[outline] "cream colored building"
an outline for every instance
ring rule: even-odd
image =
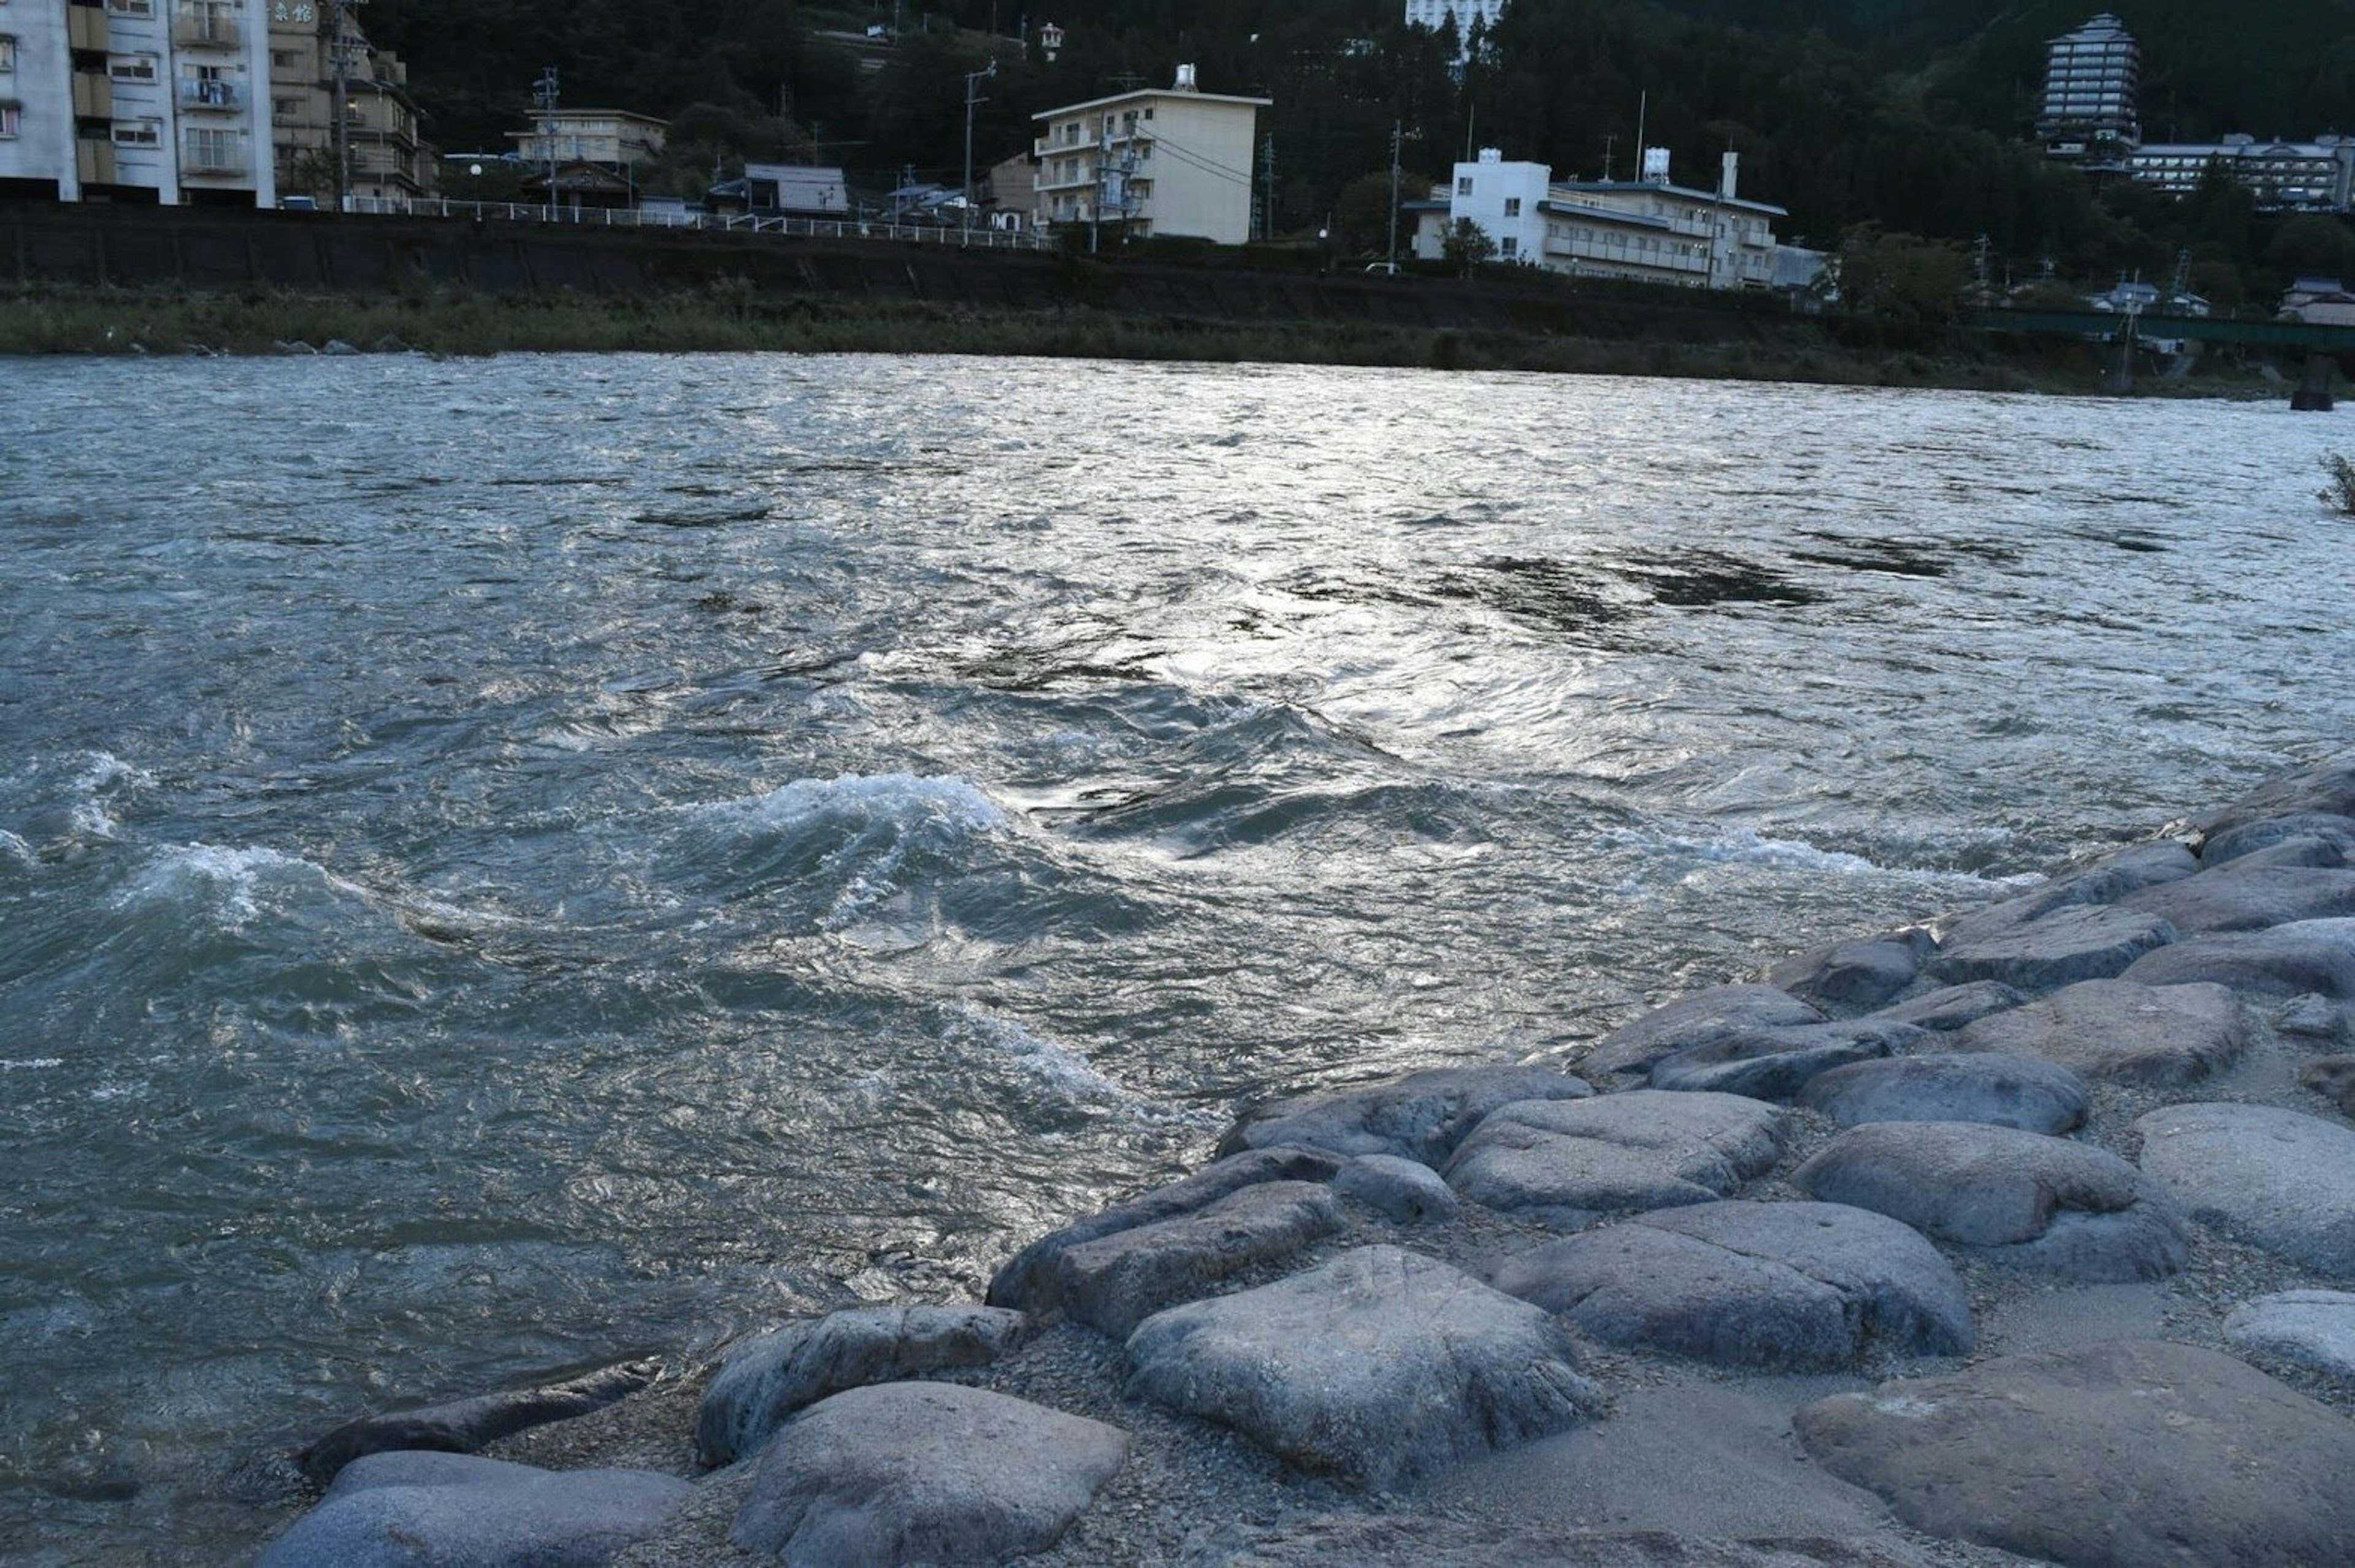
[[[282,194],[310,196],[325,206],[335,195],[334,83],[336,51],[327,8],[304,0],[272,0],[270,14],[270,118],[278,186]],[[360,198],[415,197],[432,193],[435,181],[434,159],[420,137],[420,116],[408,93],[406,67],[394,54],[371,48],[348,9],[345,11],[343,47],[348,195]]]
[[[593,164],[617,169],[659,156],[666,142],[668,121],[613,109],[562,109],[536,112],[531,131],[510,133],[525,163],[538,165]]]
[[[1033,116],[1044,126],[1033,147],[1039,164],[1034,208],[1040,224],[1050,227],[1097,222],[1124,224],[1132,234],[1200,237],[1223,244],[1244,244],[1251,237],[1257,112],[1273,102],[1269,99],[1204,93],[1197,89],[1192,66],[1180,66],[1171,89],[1132,91],[1050,110]]]

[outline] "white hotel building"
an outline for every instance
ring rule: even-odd
[[[1241,245],[1251,238],[1257,113],[1271,99],[1199,92],[1192,66],[1182,65],[1170,89],[1133,91],[1044,111],[1032,117],[1043,123],[1032,150],[1038,165],[1034,216],[1042,227],[1120,223],[1135,235],[1199,237],[1221,244]]]
[[[274,205],[275,188],[269,128],[269,9],[258,0],[0,0],[0,196],[247,207]]]

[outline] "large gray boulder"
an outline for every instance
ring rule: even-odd
[[[2170,1087],[2196,1082],[2237,1061],[2251,1038],[2241,1000],[2227,987],[2208,983],[2156,987],[2131,980],[2083,981],[2015,1009],[1982,1019],[1956,1033],[1951,1049],[2041,1058],[2086,1077]]]
[[[986,1365],[1021,1342],[1028,1323],[1020,1313],[990,1307],[913,1306],[855,1308],[789,1323],[734,1347],[702,1396],[697,1417],[696,1444],[698,1458],[707,1466],[727,1465],[753,1452],[794,1413],[823,1398],[854,1387],[908,1380],[943,1370]]]
[[[1863,1210],[1826,1203],[1726,1201],[1657,1211],[1623,1223],[1552,1241],[1503,1261],[1490,1275],[1498,1288],[1568,1317],[1582,1332],[1607,1344],[1667,1351],[1723,1365],[1784,1370],[1821,1370],[1850,1364],[1874,1339],[1908,1354],[1960,1354],[1974,1343],[1968,1300],[1951,1266],[1920,1233],[1898,1221]]]
[[[1742,1182],[1770,1168],[1780,1154],[1785,1114],[1760,1101],[1738,1095],[1641,1090],[1573,1102],[1529,1103],[1504,1107],[1486,1119],[1461,1146],[1443,1174],[1464,1200],[1563,1229],[1578,1229],[1604,1213],[1699,1203],[1731,1195]]]
[[[1933,1568],[1933,1560],[1892,1541],[1763,1533],[1753,1539],[1712,1539],[1662,1531],[1547,1530],[1413,1512],[1288,1515],[1273,1524],[1225,1521],[1206,1526],[1187,1537],[1177,1568]]]
[[[1801,953],[1779,963],[1767,972],[1766,982],[1835,1015],[1868,1012],[1885,1004],[1903,991],[1920,973],[1923,948],[1909,937],[1894,936],[1838,942]]]
[[[2106,904],[2143,888],[2163,884],[2196,874],[2201,863],[2185,845],[2171,840],[2127,847],[1994,905],[1937,921],[1933,929],[1943,946],[1971,945],[2004,936],[2063,909]]]
[[[2082,980],[2116,976],[2145,954],[2176,940],[2177,932],[2156,914],[2106,905],[2067,904],[2009,930],[1977,938],[1951,934],[1927,967],[1932,976],[1949,985],[1992,979],[2033,995]]]
[[[2355,1293],[2324,1290],[2294,1290],[2260,1297],[2234,1308],[2223,1324],[2225,1338],[2242,1352],[2259,1360],[2285,1364],[2317,1372],[2342,1385],[2355,1387]]]
[[[2201,814],[2192,824],[2202,837],[2203,849],[2237,829],[2264,820],[2304,814],[2355,816],[2355,751],[2331,757],[2304,770],[2276,777],[2231,805]]]
[[[1275,1181],[1328,1181],[1341,1165],[1343,1157],[1327,1150],[1289,1146],[1251,1149],[1220,1159],[1186,1178],[1077,1221],[1028,1244],[996,1272],[986,1297],[989,1306],[1048,1314],[1060,1308],[1061,1255],[1070,1247],[1123,1231],[1194,1211],[1252,1185]]]
[[[2179,1212],[2158,1185],[2118,1157],[2087,1145],[2005,1127],[1963,1123],[1875,1123],[1850,1128],[1799,1168],[1792,1179],[1813,1197],[1884,1213],[1977,1257],[2061,1273],[2079,1280],[2117,1282],[2163,1277],[2189,1260],[2189,1235]]]
[[[730,1533],[736,1546],[779,1557],[794,1568],[911,1568],[915,1565],[984,1565],[1045,1550],[1053,1544],[1126,1459],[1129,1435],[1119,1428],[994,1392],[954,1384],[916,1382],[876,1385],[838,1393],[809,1408],[772,1440]]]
[[[1572,1345],[1550,1315],[1489,1287],[1445,1263],[1393,1247],[1376,1245],[1346,1253],[1319,1267],[1258,1288],[1170,1309],[1145,1321],[1128,1341],[1134,1393],[1229,1425],[1295,1465],[1383,1488],[1465,1456],[1503,1448],[1568,1428],[1599,1408],[1602,1396],[1575,1369]]]
[[[692,1492],[690,1482],[645,1470],[604,1469],[557,1472],[468,1455],[401,1449],[360,1456],[344,1467],[319,1503],[261,1552],[255,1568],[473,1568],[512,1563],[535,1568],[599,1568],[631,1543],[655,1533]]]
[[[555,1382],[359,1418],[332,1430],[294,1456],[308,1483],[324,1488],[351,1461],[370,1454],[398,1450],[421,1450],[462,1454],[474,1453],[495,1441],[535,1426],[593,1413],[650,1386],[661,1369],[658,1360],[636,1360],[606,1366]]]
[[[2121,901],[2121,904],[2162,917],[2184,934],[2255,930],[2301,921],[2355,915],[2355,870],[2272,864],[2243,859],[2176,883],[2140,891]]]
[[[2236,1104],[2190,1104],[2150,1113],[2135,1125],[2142,1138],[2141,1167],[2197,1218],[2232,1236],[2338,1278],[2355,1278],[2355,1129],[2287,1109]]]
[[[2304,862],[2318,865],[2339,864],[2355,853],[2355,816],[2303,811],[2254,821],[2209,836],[2200,848],[2200,862],[2212,869],[2270,851],[2285,844],[2301,843],[2323,846],[2337,854],[2340,859],[2318,859]]]
[[[1649,1076],[1651,1088],[1668,1091],[1724,1093],[1778,1102],[1792,1100],[1818,1073],[1848,1064],[1881,1058],[1919,1046],[1930,1039],[1928,1032],[1908,1026],[1869,1019],[1801,1026],[1769,1028],[1737,1034],[1671,1054],[1656,1062]]]
[[[1555,1067],[1508,1065],[1432,1070],[1384,1083],[1278,1101],[1246,1113],[1225,1135],[1217,1150],[1221,1157],[1276,1144],[1321,1148],[1340,1156],[1390,1155],[1436,1166],[1472,1127],[1493,1109],[1517,1101],[1585,1098],[1593,1093],[1589,1083]]]
[[[1711,987],[1654,1008],[1608,1035],[1579,1060],[1580,1072],[1588,1079],[1617,1087],[1647,1081],[1655,1065],[1663,1058],[1759,1029],[1824,1022],[1826,1013],[1774,986],[1749,984]]]
[[[1973,1122],[2051,1135],[2065,1134],[2083,1122],[2089,1106],[2086,1086],[2074,1072],[2047,1061],[1985,1051],[1955,1051],[1869,1061],[1835,1069],[1812,1080],[1797,1103],[1846,1126],[1878,1122]]]
[[[1983,1017],[2019,1006],[2027,998],[2018,989],[1996,981],[1977,981],[1930,991],[1884,1008],[1870,1015],[1874,1019],[1907,1024],[1931,1031],[1946,1032],[1957,1030]]]
[[[1461,1207],[1456,1196],[1439,1174],[1423,1163],[1390,1156],[1375,1155],[1352,1158],[1335,1178],[1331,1188],[1336,1197],[1368,1207],[1400,1224],[1442,1223],[1455,1217]]]
[[[2355,1560],[2355,1424],[2230,1357],[2181,1344],[2126,1339],[1987,1361],[1946,1377],[1884,1382],[1870,1392],[1837,1395],[1798,1411],[1793,1424],[1810,1456],[1833,1474],[1878,1494],[1914,1530],[2077,1568],[2315,1568]]]
[[[1234,1275],[1296,1252],[1342,1228],[1339,1205],[1328,1187],[1311,1182],[1277,1182],[1249,1186],[1195,1212],[1121,1232],[1068,1248],[1061,1255],[1059,1296],[1067,1315],[1116,1338],[1125,1338],[1144,1318],[1166,1307],[1209,1295]]]
[[[2199,936],[2141,956],[2122,976],[2152,987],[2211,981],[2254,996],[2290,997],[2310,993],[2339,999],[2355,998],[2355,917],[2291,923],[2260,931]]]

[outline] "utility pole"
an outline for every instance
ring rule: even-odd
[[[544,68],[543,74],[533,84],[534,101],[538,113],[538,128],[547,157],[547,204],[552,215],[557,203],[557,155],[554,128],[559,93],[558,67],[551,65]]]
[[[965,74],[965,126],[962,223],[964,228],[970,229],[975,195],[974,174],[974,132],[975,112],[978,103],[986,101],[976,95],[979,82],[996,74],[996,60],[993,58],[982,70]]]
[[[1273,240],[1274,216],[1273,196],[1274,181],[1274,139],[1271,132],[1263,138],[1262,157],[1263,172],[1263,188],[1261,238],[1263,242]]]
[[[1402,122],[1395,121],[1391,140],[1391,197],[1389,208],[1388,248],[1386,254],[1387,272],[1393,276],[1397,271],[1397,237],[1400,192],[1402,131]]]
[[[1610,183],[1614,152],[1616,137],[1615,133],[1607,133],[1604,138],[1602,180],[1606,186]]]
[[[347,7],[364,0],[330,0],[322,14],[323,26],[327,29],[331,80],[331,111],[334,122],[332,144],[335,171],[335,208],[338,213],[349,210],[351,174],[348,126],[348,86],[350,61],[347,42]]]

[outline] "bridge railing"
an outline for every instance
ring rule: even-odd
[[[597,228],[750,233],[793,237],[879,240],[963,249],[1041,251],[1052,248],[1049,240],[1033,232],[979,226],[969,228],[742,214],[683,213],[660,209],[582,208],[546,204],[464,201],[437,197],[351,197],[347,209],[364,215],[435,218]]]

